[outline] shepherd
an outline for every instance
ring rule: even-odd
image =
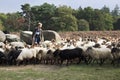
[[[35,27],[35,28],[32,35],[32,45],[35,46],[36,45],[37,46],[41,45],[40,44],[43,40],[43,34],[42,27],[42,23],[39,22],[37,25],[37,27]]]

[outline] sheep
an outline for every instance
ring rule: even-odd
[[[102,44],[105,42],[106,42],[106,40],[101,38],[97,38],[97,43]]]
[[[4,48],[5,46],[6,45],[2,42],[0,42],[0,48]]]
[[[52,65],[54,63],[54,59],[53,52],[57,49],[51,48],[40,48],[38,54],[36,55],[37,61],[41,62],[42,63],[48,64],[50,62]]]
[[[111,54],[113,55],[113,59],[112,63],[114,66],[116,61],[117,62],[117,66],[120,62],[120,48],[115,47],[111,49]]]
[[[19,55],[20,54],[22,50],[11,49],[8,53],[7,58],[8,62],[7,60],[8,64],[9,65],[16,65],[16,60]]]
[[[48,49],[46,48],[42,48],[38,51],[40,52],[36,55],[37,60],[39,60],[42,64],[42,60],[45,64],[46,62],[45,63],[46,59],[46,56]]]
[[[46,54],[45,61],[46,59],[46,63],[50,63],[49,62],[52,64],[56,63],[55,62],[55,59],[53,55],[53,52],[57,49],[49,49]]]
[[[72,49],[66,49],[62,50],[56,49],[58,50],[54,51],[53,55],[55,55],[53,56],[61,60],[61,66],[64,60],[68,60],[67,61],[66,65],[68,65],[69,61],[75,59],[75,58],[79,58],[78,64],[79,63],[80,63],[81,60],[84,60],[87,64],[87,62],[83,54],[83,50],[80,48],[76,48]]]
[[[10,44],[14,49],[16,47],[21,48],[25,48],[25,43],[21,42],[11,42]]]
[[[3,64],[7,62],[7,58],[4,53],[0,51],[0,64]]]
[[[102,65],[106,59],[108,59],[112,60],[113,58],[112,54],[111,53],[111,49],[107,48],[100,48],[88,47],[88,50],[87,48],[86,52],[90,58],[92,58],[93,61],[96,60],[101,62],[98,64]],[[90,60],[90,62],[91,62],[91,61]]]
[[[35,60],[37,52],[36,53],[36,49],[32,48],[28,49],[29,48],[26,48],[22,49],[22,50],[20,54],[17,58],[18,59],[16,59],[18,63],[16,64],[19,65],[21,61],[22,62],[24,59],[25,63],[28,63],[26,62],[34,59]],[[35,64],[35,61],[34,62]]]
[[[74,45],[69,43],[65,43],[65,45],[60,48],[61,50],[68,49],[72,49],[76,47]]]
[[[0,51],[4,53],[5,51],[5,44],[2,42],[0,42]]]

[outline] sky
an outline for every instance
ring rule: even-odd
[[[50,4],[53,4],[58,7],[62,5],[66,5],[69,6],[74,9],[77,9],[81,6],[83,8],[90,6],[91,7],[94,9],[100,9],[105,5],[111,9],[109,10],[113,10],[115,8],[116,4],[120,7],[120,0],[0,0],[0,13],[11,13],[19,11],[23,11],[21,9],[21,5],[23,5],[27,3],[30,4],[31,7],[34,6],[38,5],[39,6],[46,2]]]

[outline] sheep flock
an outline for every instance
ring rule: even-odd
[[[118,37],[115,38],[111,37],[106,37],[108,36],[102,37],[85,36],[80,36],[75,38],[67,37],[62,38],[60,41],[55,41],[53,38],[50,42],[50,40],[46,40],[42,42],[41,42],[39,46],[35,46],[29,45],[23,42],[0,42],[0,65],[17,65],[17,66],[22,65],[35,64],[33,65],[42,64],[61,65],[79,64],[81,64],[82,63],[87,65],[92,64],[105,65],[103,64],[107,63],[111,65],[119,65],[120,63],[120,38]]]

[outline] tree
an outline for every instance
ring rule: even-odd
[[[7,18],[7,15],[2,13],[0,15],[0,30],[4,30],[5,28],[5,26],[4,25]]]
[[[93,30],[98,30],[96,31],[101,30],[105,30],[104,25],[105,27],[104,17],[101,11],[97,9],[94,10],[94,15],[92,19],[91,20],[91,24],[90,29]]]
[[[22,28],[20,23],[18,22],[18,18],[22,16],[18,13],[9,13],[8,15],[7,13],[7,18],[4,25],[6,30],[13,31],[18,31]]]
[[[103,13],[104,20],[105,26],[104,24],[105,30],[113,30],[113,19],[112,15],[109,14],[111,13]]]
[[[115,10],[112,10],[111,14],[114,16],[119,16],[120,15],[119,10],[119,6],[117,4],[114,9]]]
[[[101,11],[106,13],[110,13],[110,9],[108,7],[107,8],[105,4],[104,6],[101,10]]]
[[[93,8],[89,7],[85,8],[84,7],[83,16],[82,14],[83,18],[81,19],[84,19],[88,21],[90,24],[91,22],[91,21],[93,18],[94,12]]]
[[[67,15],[60,17],[63,19],[61,19],[63,23],[64,21],[64,26],[60,26],[62,27],[62,30],[69,31],[77,31],[78,29],[77,23],[77,19],[72,15]]]
[[[116,23],[117,21],[120,17],[120,13],[119,6],[117,4],[114,9],[114,11],[113,9],[111,13],[112,15],[114,20],[113,23]],[[114,25],[114,27],[115,27],[115,26]]]
[[[60,31],[60,17],[55,17],[57,16],[53,17],[52,17],[50,21],[50,28],[51,30]]]
[[[0,20],[0,30],[4,30],[3,22]]]
[[[31,24],[31,14],[32,16],[30,4],[25,4],[20,6],[23,7],[21,9],[23,10],[22,15],[24,16],[25,20],[25,25],[23,25],[28,27],[28,30],[30,30]]]
[[[59,30],[60,31],[77,31],[78,30],[77,21],[76,17],[74,16],[73,16],[72,12],[73,14],[73,9],[69,7],[62,5],[64,6],[59,6],[61,7],[57,8],[57,16],[59,20],[58,19],[59,23],[58,21],[59,26],[58,24]]]
[[[84,18],[84,10],[80,7],[76,11],[74,11],[74,16],[79,20],[79,19],[86,19]],[[77,12],[75,13],[75,12]]]
[[[114,30],[120,30],[120,17],[114,24]]]
[[[43,28],[47,29],[51,29],[51,23],[50,22],[52,17],[54,17],[56,8],[56,6],[52,4],[45,3],[40,6],[33,6],[31,9],[33,13],[34,14],[36,19],[34,20],[42,22],[44,27]]]
[[[79,20],[78,21],[78,30],[81,31],[89,31],[89,25],[88,21],[84,20],[86,19],[81,19]]]

